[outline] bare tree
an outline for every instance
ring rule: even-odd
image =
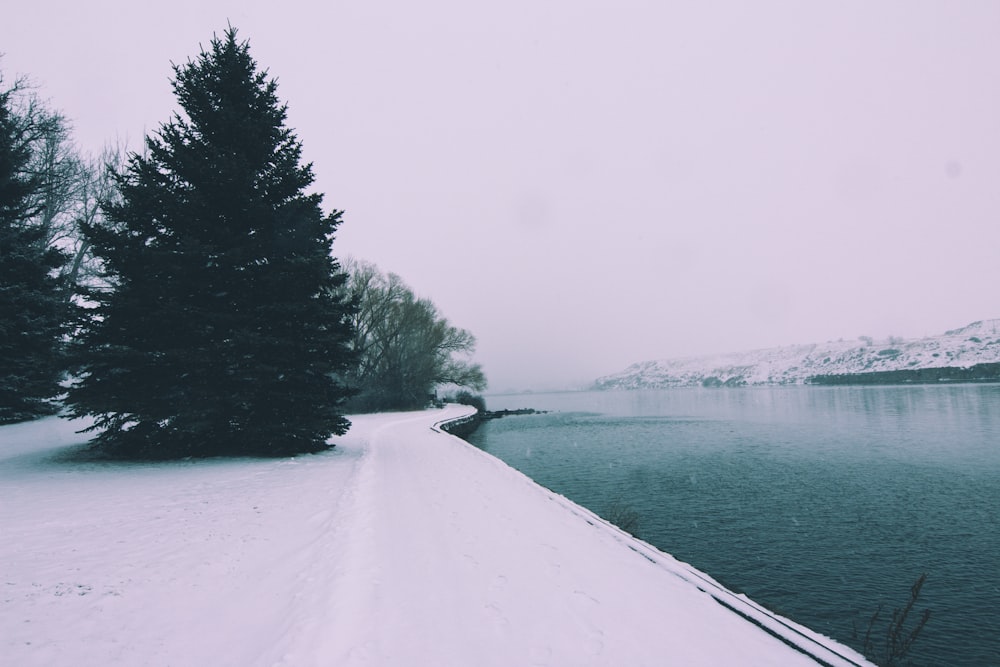
[[[22,174],[37,185],[30,198],[28,219],[42,231],[46,246],[57,249],[69,256],[69,261],[59,270],[64,285],[71,288],[82,283],[91,284],[99,280],[100,266],[81,230],[82,224],[94,224],[102,218],[102,205],[115,200],[117,190],[113,174],[123,166],[125,152],[124,146],[109,144],[97,158],[82,155],[71,137],[71,126],[63,114],[52,110],[39,96],[28,80],[22,77],[18,79],[10,90],[21,143],[31,147],[31,157]],[[66,289],[67,298],[72,298],[74,289]]]
[[[425,404],[437,386],[454,385],[479,390],[485,388],[486,380],[480,366],[467,360],[475,348],[475,337],[468,331],[454,327],[440,315],[431,300],[417,298],[400,277],[394,274],[383,274],[372,264],[349,259],[343,266],[351,277],[348,287],[356,301],[354,350],[358,357],[357,368],[350,379],[360,392],[354,406],[358,409],[387,409],[419,407]]]
[[[47,247],[61,247],[73,234],[73,211],[79,196],[79,189],[84,169],[84,164],[71,140],[68,120],[60,113],[52,110],[41,100],[26,78],[19,78],[11,90],[12,110],[16,119],[19,141],[30,148],[30,157],[22,171],[22,176],[32,181],[35,187],[29,199],[31,222],[42,230]]]
[[[72,206],[72,222],[63,241],[70,258],[64,273],[69,285],[87,285],[93,287],[105,281],[100,261],[92,251],[92,244],[82,232],[82,227],[98,225],[103,219],[103,206],[117,201],[119,194],[114,175],[124,167],[126,150],[120,143],[106,146],[99,157],[83,160]]]

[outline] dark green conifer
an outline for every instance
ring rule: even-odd
[[[348,392],[339,379],[350,363],[351,303],[343,294],[346,277],[331,254],[333,235],[342,218],[339,210],[323,215],[320,195],[304,193],[313,180],[311,165],[300,165],[301,145],[286,123],[286,108],[276,97],[276,84],[250,57],[247,42],[238,42],[233,28],[195,60],[175,68],[174,91],[183,110],[146,141],[146,155],[131,154],[126,168],[117,178],[121,200],[105,207],[106,223],[84,228],[107,271],[113,290],[89,293],[91,305],[78,341],[79,379],[67,398],[74,416],[94,415],[97,445],[116,454],[147,457],[223,455],[282,455],[322,449],[330,435],[345,433],[349,425],[339,409]]]
[[[64,254],[46,245],[44,230],[32,220],[38,212],[35,195],[40,184],[29,168],[34,142],[40,140],[42,128],[33,125],[35,118],[20,115],[14,107],[16,87],[0,92],[0,423],[24,420],[53,412],[55,407],[49,400],[62,391],[58,385],[62,372],[61,337],[66,314],[64,294],[55,273],[66,261]]]

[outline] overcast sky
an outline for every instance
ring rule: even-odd
[[[274,75],[327,206],[347,211],[334,249],[401,275],[417,293],[433,300],[454,325],[473,331],[492,391],[582,384],[638,361],[844,338],[930,335],[1000,314],[1000,6],[995,0],[774,2],[523,0],[472,2],[467,0],[283,2],[190,0],[161,3],[33,0],[6,7],[0,27],[0,72],[31,75],[43,96],[72,120],[79,147],[95,153],[118,138],[134,148],[177,108],[169,83],[172,62],[185,62],[231,23],[250,42],[252,55]]]

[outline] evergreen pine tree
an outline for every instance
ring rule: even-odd
[[[344,294],[345,275],[329,251],[342,212],[321,213],[322,195],[304,193],[313,180],[311,165],[300,165],[301,144],[285,125],[286,107],[276,98],[276,82],[259,69],[232,27],[195,60],[175,68],[174,91],[183,110],[146,140],[147,155],[130,154],[126,168],[117,177],[120,200],[105,207],[106,223],[83,227],[114,287],[106,292],[91,291],[78,343],[79,378],[67,397],[73,416],[94,415],[97,446],[117,455],[159,458],[194,455],[282,455],[322,449],[331,435],[344,433],[350,425],[339,409],[348,392],[338,379],[349,366],[352,304]]]
[[[24,420],[53,412],[55,407],[49,400],[61,391],[58,383],[62,372],[61,338],[65,314],[65,296],[54,274],[67,260],[61,251],[46,246],[44,230],[32,220],[38,212],[34,197],[40,184],[28,168],[34,144],[40,137],[30,118],[19,115],[14,107],[16,87],[0,92],[0,423]]]

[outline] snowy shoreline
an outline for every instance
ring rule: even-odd
[[[445,422],[468,417],[473,408],[451,405],[443,410],[358,416],[332,452],[281,460],[238,459],[164,464],[67,463],[58,455],[81,442],[72,424],[54,419],[0,428],[0,480],[6,496],[0,508],[0,586],[0,652],[15,665],[521,665],[662,665],[852,665],[867,664],[856,652],[762,608],[695,569],[611,526],[589,511],[541,487],[497,459],[440,430]]]

